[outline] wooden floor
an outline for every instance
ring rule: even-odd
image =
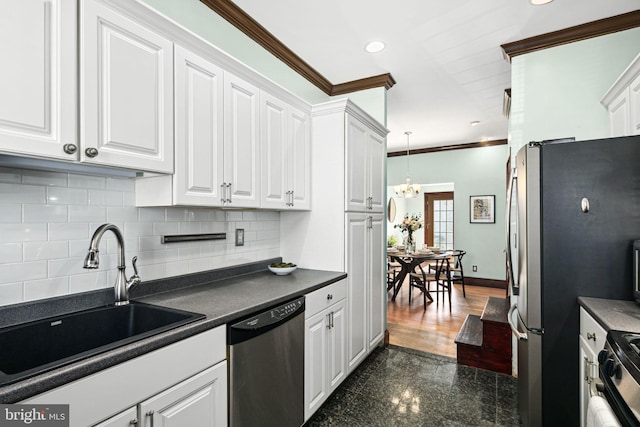
[[[450,312],[447,298],[444,304],[441,299],[438,303],[427,301],[427,309],[423,311],[422,293],[414,288],[412,303],[408,302],[408,284],[406,280],[395,301],[391,301],[392,291],[388,292],[388,301],[387,324],[390,344],[406,347],[454,358],[456,357],[456,348],[454,340],[467,315],[472,314],[480,315],[489,296],[504,298],[506,293],[504,289],[465,285],[466,299],[462,294],[461,285],[455,284],[452,293],[452,308]]]

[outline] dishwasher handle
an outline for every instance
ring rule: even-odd
[[[302,296],[295,299],[257,314],[251,316],[233,324],[228,326],[227,331],[228,344],[231,345],[239,343],[263,334],[275,328],[297,316],[303,314],[305,310],[305,297]]]

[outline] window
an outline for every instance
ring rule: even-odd
[[[454,209],[453,192],[444,192],[440,193],[425,193],[425,240],[428,246],[434,246],[446,250],[452,250],[454,247],[454,228],[453,215]]]

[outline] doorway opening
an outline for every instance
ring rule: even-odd
[[[438,192],[436,193],[424,193],[424,215],[425,221],[424,236],[424,240],[428,246],[433,246],[441,248],[443,250],[454,250],[454,192]]]

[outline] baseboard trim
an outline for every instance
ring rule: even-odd
[[[468,285],[488,287],[492,288],[507,289],[507,281],[505,280],[478,278],[473,277],[465,276],[465,284]]]

